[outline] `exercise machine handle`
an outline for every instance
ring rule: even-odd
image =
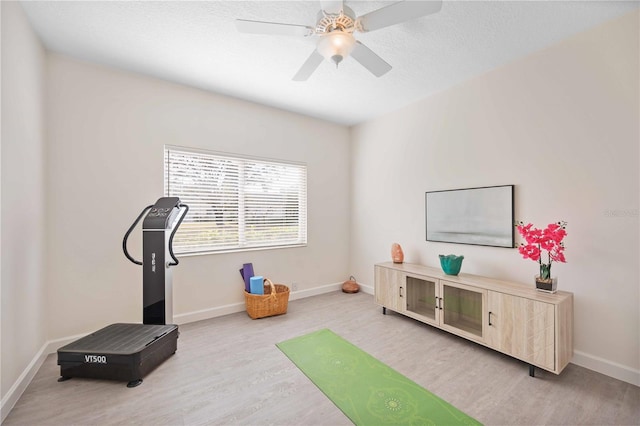
[[[188,205],[184,204],[179,204],[178,207],[181,208],[185,208],[184,212],[175,226],[169,238],[168,247],[170,255],[174,262],[168,262],[166,266],[175,266],[179,264],[179,260],[175,256],[173,250],[173,239],[176,232],[189,210]]]
[[[143,265],[143,263],[134,259],[129,253],[127,249],[127,241],[130,234],[138,223],[147,212],[147,211],[151,209],[154,205],[150,205],[145,207],[125,234],[123,241],[123,250],[125,255],[129,260],[135,264],[139,265]]]

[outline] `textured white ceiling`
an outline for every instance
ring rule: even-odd
[[[143,74],[347,125],[353,125],[397,109],[616,17],[639,7],[639,1],[445,1],[439,13],[369,33],[356,33],[357,38],[393,66],[392,70],[381,78],[376,78],[350,57],[337,68],[325,61],[306,83],[290,80],[315,47],[315,39],[238,33],[233,22],[237,18],[314,26],[320,5],[319,1],[122,1],[44,1],[22,2],[28,18],[47,49],[77,58]],[[346,1],[358,16],[384,6],[391,2]]]

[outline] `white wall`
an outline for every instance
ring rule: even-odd
[[[174,271],[174,316],[182,318],[201,311],[210,316],[222,312],[227,305],[244,304],[243,281],[238,271],[244,262],[253,262],[255,271],[280,283],[298,283],[300,291],[340,282],[348,278],[349,168],[349,132],[347,128],[294,114],[157,80],[76,61],[53,54],[49,56],[47,76],[48,161],[47,192],[50,196],[47,215],[48,239],[48,337],[54,339],[88,332],[111,323],[142,321],[142,269],[125,259],[121,249],[123,234],[143,208],[163,195],[163,145],[170,144],[240,154],[304,162],[308,164],[308,247],[188,257],[183,257]],[[136,254],[136,243],[132,240],[129,248]]]
[[[538,264],[521,258],[515,249],[496,248],[425,242],[424,191],[507,184],[515,184],[515,218],[542,226],[560,220],[568,220],[567,264],[553,264],[552,273],[558,276],[560,289],[575,293],[575,362],[640,384],[639,245],[639,126],[639,16],[638,11],[572,38],[398,111],[352,129],[351,271],[364,282],[373,284],[373,263],[390,260],[390,248],[393,241],[403,245],[406,261],[439,267],[438,254],[464,254],[462,272],[518,281],[532,285]]]
[[[6,409],[13,404],[8,397],[9,391],[23,373],[46,341],[46,306],[44,296],[45,280],[43,254],[45,235],[44,223],[45,205],[44,171],[45,167],[44,124],[43,112],[45,55],[44,51],[29,25],[21,8],[16,2],[2,2],[0,6],[2,13],[2,73],[1,190],[1,340],[2,349],[0,374],[1,378],[2,418],[6,415]]]

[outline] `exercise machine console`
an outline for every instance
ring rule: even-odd
[[[123,241],[123,250],[126,257],[135,264],[143,266],[143,324],[118,323],[110,325],[58,349],[58,364],[60,368],[59,382],[75,377],[128,381],[127,387],[135,387],[142,383],[142,378],[177,351],[178,326],[173,324],[172,303],[172,267],[179,263],[173,252],[173,238],[188,211],[188,206],[184,204],[176,197],[162,197],[155,204],[146,206],[125,234]],[[143,216],[143,261],[136,260],[128,253],[127,244],[129,236]]]

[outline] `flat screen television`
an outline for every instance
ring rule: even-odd
[[[497,186],[425,192],[426,226],[426,241],[443,242],[514,248],[514,185]]]

